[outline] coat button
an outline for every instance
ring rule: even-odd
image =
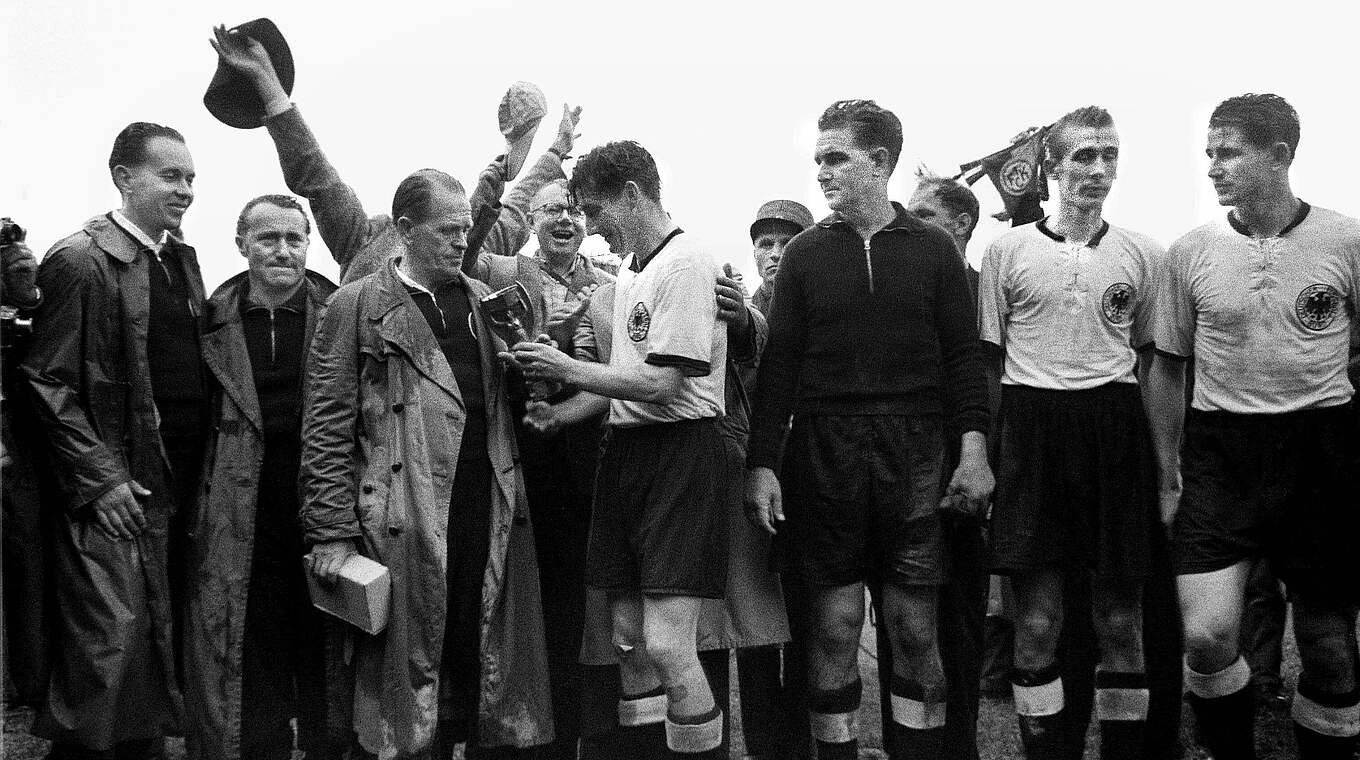
[[[393,473],[399,472],[402,468],[402,464],[398,462],[391,465],[391,469]]]
[[[401,413],[404,409],[404,404],[399,402],[394,404],[393,404],[391,408],[393,413]]]
[[[371,494],[374,490],[373,486],[369,484],[362,485],[362,492],[365,494]]]

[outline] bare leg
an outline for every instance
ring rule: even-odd
[[[1143,643],[1142,583],[1120,578],[1098,577],[1093,579],[1093,620],[1101,653],[1101,662],[1096,675],[1096,710],[1101,732],[1101,755],[1104,760],[1135,760],[1146,756],[1144,745],[1150,695],[1145,670]]]
[[[1181,602],[1187,666],[1187,685],[1202,737],[1211,753],[1219,760],[1235,760],[1255,757],[1253,729],[1254,707],[1250,684],[1250,668],[1240,654],[1238,645],[1245,587],[1251,568],[1251,560],[1245,560],[1221,570],[1178,576],[1177,587]]]
[[[810,720],[820,760],[854,759],[857,755],[857,736],[855,714],[860,704],[861,690],[857,659],[858,643],[864,619],[864,588],[862,583],[836,587],[809,586],[811,601],[809,612],[811,633],[808,654]]]
[[[1294,600],[1294,630],[1303,666],[1292,709],[1301,760],[1349,760],[1354,754],[1360,729],[1360,686],[1357,681],[1356,607],[1318,602],[1297,595]]]
[[[885,617],[893,654],[893,671],[890,688],[893,721],[898,727],[890,750],[892,757],[937,759],[942,751],[946,713],[946,687],[937,636],[938,588],[931,586],[900,586],[885,584],[883,588]]]
[[[1063,578],[1060,570],[1052,567],[1013,575],[1011,581],[1016,604],[1013,691],[1026,756],[1032,759],[1062,757],[1064,744],[1062,711],[1064,707],[1062,680],[1055,656],[1063,626]]]

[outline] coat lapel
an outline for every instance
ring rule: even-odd
[[[393,271],[395,262],[388,260],[369,319],[378,319],[378,333],[382,340],[406,357],[417,371],[457,401],[460,406],[465,406],[452,371],[439,346],[438,342],[423,315]]]
[[[205,362],[224,392],[243,413],[258,433],[263,431],[262,415],[254,386],[252,372],[238,310],[233,305],[230,319],[204,334],[203,339],[203,354]]]

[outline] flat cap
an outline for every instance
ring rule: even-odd
[[[751,224],[750,233],[753,240],[756,236],[757,228],[762,222],[771,221],[781,221],[795,224],[801,232],[814,224],[814,220],[811,213],[803,204],[790,200],[772,200],[762,205],[757,212],[755,221]]]

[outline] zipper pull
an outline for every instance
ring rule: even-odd
[[[864,239],[864,248],[866,264],[866,268],[868,273],[869,290],[870,294],[874,292],[874,280],[871,255],[871,238]]]

